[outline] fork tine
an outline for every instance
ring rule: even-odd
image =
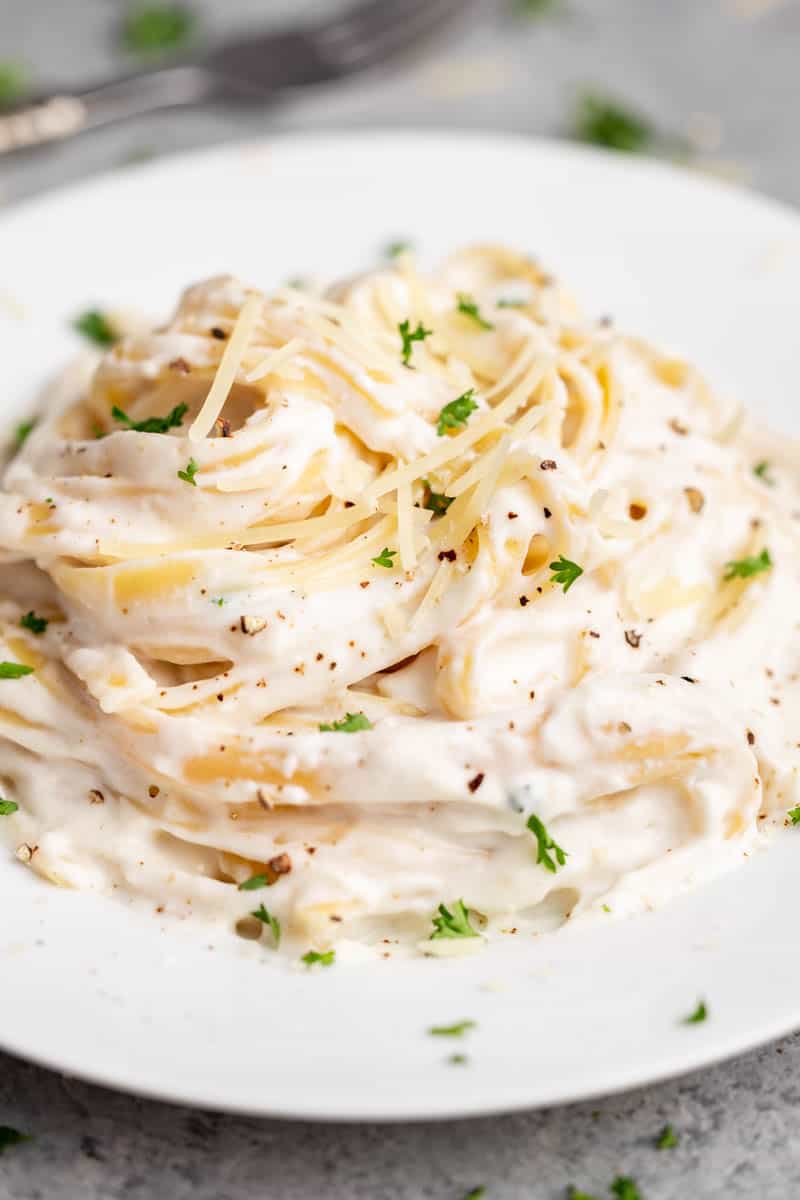
[[[322,30],[310,31],[320,51],[342,71],[354,70],[368,66],[424,39],[458,10],[470,7],[464,0],[369,0],[353,10],[342,20],[332,22]]]

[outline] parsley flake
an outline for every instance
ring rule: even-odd
[[[482,1200],[486,1195],[486,1190],[485,1186],[478,1186],[470,1191],[464,1196],[463,1200]]]
[[[560,0],[516,0],[515,7],[517,14],[523,17],[530,18],[537,17],[546,13],[559,5]]]
[[[182,480],[196,487],[197,485],[195,477],[199,467],[196,461],[192,458],[190,458],[185,469],[177,471],[177,477]]]
[[[632,1178],[628,1177],[618,1176],[613,1182],[610,1187],[611,1193],[619,1200],[643,1200],[637,1186]]]
[[[73,328],[80,333],[89,341],[101,347],[110,347],[118,340],[118,335],[106,317],[101,311],[93,309],[85,312],[76,318],[73,323]]]
[[[438,493],[433,490],[428,480],[423,480],[424,489],[423,502],[422,507],[427,510],[432,512],[435,516],[441,516],[445,514],[455,498],[449,497],[442,493]]]
[[[496,307],[501,309],[510,308],[519,308],[526,307],[528,303],[527,299],[510,297],[508,298],[502,298],[497,301]]]
[[[762,460],[753,467],[753,474],[768,486],[775,486],[775,480],[769,475],[769,471],[771,464],[766,460]]]
[[[256,890],[264,887],[269,886],[269,880],[267,874],[256,874],[239,884],[237,890],[242,891],[247,891]]]
[[[571,586],[583,573],[583,568],[577,564],[565,558],[562,553],[557,560],[549,564],[549,568],[553,573],[549,581],[563,587],[563,592],[567,593]]]
[[[488,321],[481,315],[477,304],[471,297],[464,293],[458,293],[457,298],[457,311],[461,314],[473,320],[483,330],[488,331],[494,329],[494,325]]]
[[[695,1010],[689,1015],[683,1019],[682,1023],[687,1024],[696,1024],[704,1022],[708,1016],[708,1012],[707,1007],[704,1001],[700,1000]]]
[[[470,388],[460,396],[443,407],[438,417],[437,432],[438,436],[444,436],[448,430],[457,430],[465,427],[472,412],[476,410],[478,406],[474,399],[474,389]]]
[[[316,964],[327,967],[334,964],[335,958],[335,950],[330,950],[324,953],[311,950],[301,957],[301,961],[305,964],[310,967]]]
[[[319,730],[323,732],[334,732],[353,733],[358,731],[369,730],[373,728],[372,724],[363,712],[353,713],[348,712],[344,718],[331,724],[319,724]]]
[[[793,826],[800,824],[800,805],[788,811],[787,815],[790,821]]]
[[[395,259],[403,254],[411,251],[412,247],[410,241],[406,240],[398,239],[387,244],[384,252],[387,259]]]
[[[112,408],[111,415],[117,422],[123,424],[131,431],[149,433],[166,433],[169,429],[180,427],[188,408],[188,404],[182,403],[173,408],[166,417],[151,417],[141,421],[134,421],[122,410],[116,406]]]
[[[33,420],[21,422],[17,425],[14,436],[18,450],[22,447],[37,423]]]
[[[183,5],[167,3],[139,3],[128,15],[123,25],[122,34],[123,45],[128,51],[142,55],[147,55],[174,50],[185,44],[193,32],[196,22],[194,14]]]
[[[480,936],[472,927],[469,920],[469,911],[462,900],[457,900],[452,906],[452,912],[442,903],[438,908],[439,915],[433,917],[434,932],[430,936],[430,940],[458,938],[471,938]]]
[[[433,331],[425,329],[421,322],[418,322],[415,330],[410,330],[410,321],[406,320],[398,324],[398,328],[402,341],[402,363],[407,367],[411,367],[410,360],[414,342],[423,342],[427,337],[432,336]]]
[[[555,874],[558,868],[556,864],[563,867],[566,861],[567,853],[554,842],[543,823],[535,814],[531,814],[526,823],[526,827],[537,838],[537,864],[541,864],[550,872]],[[555,862],[551,855],[550,850],[555,854]]]
[[[28,630],[35,635],[40,635],[44,633],[49,623],[47,619],[36,616],[33,611],[28,611],[20,620],[20,626]]]
[[[17,812],[19,807],[16,802],[3,799],[0,799],[0,816],[7,816]]]
[[[391,569],[395,565],[392,560],[399,553],[395,550],[390,550],[385,547],[378,556],[372,558],[371,562],[376,565],[387,569]]]
[[[35,668],[15,662],[4,661],[0,663],[0,679],[17,679],[32,674]]]
[[[664,1126],[655,1143],[657,1150],[663,1150],[675,1148],[678,1144],[678,1137],[670,1123]]]
[[[476,1022],[473,1020],[466,1020],[447,1026],[434,1026],[429,1028],[428,1032],[431,1036],[460,1037],[470,1030],[476,1028]]]
[[[28,87],[27,71],[21,63],[8,62],[0,62],[0,110],[11,107],[23,97]]]
[[[8,1147],[33,1140],[31,1136],[24,1134],[9,1126],[0,1125],[0,1156]]]
[[[254,911],[250,914],[269,927],[273,935],[276,949],[279,947],[281,938],[281,927],[279,919],[267,911],[263,903]]]
[[[739,560],[734,560],[726,563],[726,572],[724,576],[725,582],[734,578],[748,578],[770,569],[773,565],[768,549],[764,548],[758,556],[749,556]]]
[[[612,99],[590,93],[580,97],[575,118],[573,133],[577,140],[591,144],[629,153],[640,153],[650,148],[654,140],[654,132],[649,122],[637,112]]]
[[[570,1186],[567,1195],[567,1200],[596,1200],[596,1198],[573,1186]]]
[[[455,1053],[448,1056],[447,1062],[452,1065],[468,1065],[469,1059],[467,1055],[459,1053]]]

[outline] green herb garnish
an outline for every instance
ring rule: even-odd
[[[316,964],[324,966],[329,966],[333,964],[335,960],[335,949],[322,953],[311,950],[301,957],[301,961],[308,966],[312,966]]]
[[[637,112],[614,100],[590,92],[579,98],[573,132],[578,141],[630,153],[641,153],[650,147],[654,140],[654,130],[648,121]]]
[[[486,1190],[485,1186],[480,1186],[473,1189],[464,1196],[463,1200],[482,1200],[486,1195]]]
[[[125,412],[116,406],[112,407],[111,414],[116,421],[127,426],[129,430],[139,432],[164,434],[171,428],[181,427],[184,416],[188,410],[188,404],[182,403],[173,408],[166,417],[151,417],[141,421],[132,421]]]
[[[11,1127],[0,1125],[0,1156],[8,1147],[33,1140],[31,1136],[22,1133]]]
[[[108,347],[116,343],[118,335],[104,314],[98,310],[88,310],[73,321],[73,328],[91,342],[99,346]]]
[[[787,815],[792,825],[796,825],[800,824],[800,805],[788,811]]]
[[[15,431],[15,438],[17,449],[22,447],[33,430],[36,423],[33,419],[18,424]]]
[[[433,490],[428,480],[423,480],[424,488],[423,504],[422,507],[438,516],[444,515],[455,498],[449,497],[442,493],[438,493]]]
[[[363,712],[353,713],[348,712],[344,718],[331,724],[319,724],[319,730],[323,732],[336,732],[351,733],[359,731],[368,730],[374,728],[372,724]]]
[[[568,1187],[567,1200],[597,1200],[597,1198],[574,1187],[573,1186]]]
[[[398,551],[389,549],[385,547],[378,556],[372,558],[371,562],[376,565],[387,569],[391,569],[395,565],[392,560],[397,555]]]
[[[447,1062],[453,1065],[465,1065],[470,1061],[467,1055],[459,1053],[455,1053],[448,1056]]]
[[[657,1150],[663,1150],[675,1148],[678,1144],[678,1138],[670,1123],[664,1126],[655,1143]]]
[[[36,616],[33,611],[28,611],[20,620],[20,626],[28,630],[35,635],[40,635],[44,633],[49,623],[47,619]]]
[[[28,77],[26,69],[21,63],[7,62],[0,62],[0,110],[13,106],[23,97],[28,89]]]
[[[472,412],[476,410],[478,406],[474,399],[474,389],[470,388],[460,396],[443,407],[438,417],[437,432],[438,436],[444,436],[449,429],[457,430],[465,427]]]
[[[262,903],[258,909],[252,912],[251,915],[259,920],[270,928],[274,938],[276,948],[279,948],[281,937],[281,927],[279,919],[268,912]]]
[[[549,564],[549,568],[553,573],[549,582],[562,586],[565,594],[573,584],[583,573],[583,568],[567,559],[561,554],[559,559]]]
[[[763,482],[769,486],[774,486],[775,480],[769,475],[770,463],[766,460],[762,460],[753,467],[753,474]]]
[[[541,864],[550,872],[555,874],[558,868],[556,864],[563,867],[568,853],[554,842],[543,823],[535,814],[531,814],[526,823],[526,827],[537,838],[537,864]],[[550,852],[555,854],[555,862]]]
[[[238,891],[247,891],[256,890],[264,887],[269,886],[269,880],[267,874],[257,874],[252,876],[238,885]]]
[[[469,296],[463,293],[459,293],[457,297],[457,311],[461,314],[471,319],[478,324],[480,328],[487,331],[494,329],[494,325],[483,317],[480,313],[477,303]]]
[[[452,913],[443,903],[438,906],[438,915],[433,918],[434,931],[430,936],[430,940],[435,940],[447,938],[471,938],[480,936],[472,927],[469,920],[469,911],[462,900],[457,900],[452,906]]]
[[[17,679],[32,674],[34,670],[32,667],[14,662],[5,661],[0,663],[0,679]]]
[[[388,259],[394,259],[398,257],[402,254],[408,252],[412,249],[411,243],[406,240],[396,240],[387,244],[384,251],[385,255]]]
[[[531,18],[540,16],[559,6],[561,0],[515,0],[514,7],[515,12],[522,17]]]
[[[197,485],[195,477],[199,469],[197,462],[191,457],[185,469],[177,471],[177,477],[182,480],[196,487]]]
[[[447,1026],[435,1026],[429,1028],[428,1033],[433,1036],[460,1037],[472,1029],[476,1028],[476,1022],[473,1020],[466,1020]]]
[[[684,1024],[695,1024],[704,1022],[707,1018],[708,1014],[707,1007],[704,1001],[700,1000],[694,1012],[682,1019]]]
[[[224,606],[227,602],[224,597],[220,597],[216,598],[211,598],[210,603],[220,608]]]
[[[768,549],[764,548],[758,556],[749,556],[739,560],[734,560],[726,563],[726,572],[724,576],[725,581],[735,578],[748,578],[770,569],[773,565]]]
[[[145,55],[175,50],[185,44],[193,32],[196,22],[194,14],[183,5],[166,3],[141,3],[134,6],[123,23],[122,36],[123,45],[130,52]]]
[[[637,1186],[632,1178],[619,1176],[613,1182],[610,1187],[611,1193],[619,1200],[643,1200]]]
[[[528,300],[520,298],[502,298],[497,301],[496,307],[501,309],[510,308],[519,308],[527,306],[529,302]]]
[[[398,330],[402,340],[402,363],[407,367],[411,366],[410,360],[414,342],[423,342],[427,337],[432,336],[433,331],[425,329],[422,323],[418,323],[415,330],[411,331],[409,321],[406,320],[398,324]]]
[[[0,816],[7,816],[17,812],[19,807],[16,802],[3,799],[0,799]]]

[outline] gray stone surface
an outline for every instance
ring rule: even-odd
[[[130,1098],[80,1083],[0,1055],[0,1121],[35,1135],[35,1142],[9,1149],[0,1160],[0,1200],[316,1200],[460,1200],[470,1189],[485,1183],[487,1200],[557,1200],[572,1182],[601,1198],[617,1172],[635,1176],[645,1200],[785,1200],[800,1194],[800,1142],[795,1133],[800,1113],[800,1039],[793,1038],[701,1074],[607,1100],[527,1115],[435,1125],[342,1127],[279,1123],[213,1115]],[[800,3],[796,0],[561,0],[547,16],[525,22],[513,17],[511,4],[486,1],[460,31],[425,55],[381,74],[255,112],[197,111],[143,119],[40,156],[0,165],[0,199],[13,200],[99,170],[114,169],[138,151],[160,153],[283,129],[350,128],[375,124],[494,128],[553,135],[565,132],[575,95],[586,85],[613,92],[644,109],[665,132],[693,139],[705,167],[729,173],[787,201],[800,201],[797,112],[800,95]],[[114,32],[124,0],[0,0],[0,59],[27,59],[41,81],[79,82],[121,68]],[[312,14],[324,6],[317,0],[194,0],[208,35]],[[658,1152],[653,1141],[668,1120],[681,1136],[677,1149]]]

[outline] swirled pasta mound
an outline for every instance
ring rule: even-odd
[[[410,255],[322,293],[286,286],[266,295],[227,277],[190,287],[167,325],[126,335],[98,362],[76,366],[49,394],[33,430],[7,464],[0,501],[0,832],[25,865],[58,884],[143,897],[162,912],[224,923],[263,942],[324,952],[334,943],[422,944],[433,953],[481,945],[489,935],[543,930],[585,913],[601,919],[650,906],[749,854],[797,801],[798,498],[795,448],[751,426],[687,364],[580,314],[568,295],[534,263],[505,249],[478,246],[455,255],[434,276],[421,273]]]

